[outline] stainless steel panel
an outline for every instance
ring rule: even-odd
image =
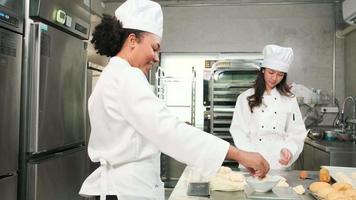
[[[13,175],[4,178],[0,178],[0,195],[1,199],[6,200],[17,200],[17,175]]]
[[[36,20],[38,20],[61,28],[62,30],[67,31],[83,39],[89,39],[90,23],[90,0],[30,0],[30,17]],[[57,21],[55,16],[56,16],[58,11],[63,11],[66,17],[64,24]],[[66,23],[71,20],[71,24]]]
[[[23,29],[24,9],[24,0],[5,0],[7,1],[2,0],[1,2],[0,0],[0,14],[1,12],[0,19],[0,26],[11,30],[22,34],[23,33]]]
[[[86,92],[86,43],[72,36],[44,24],[37,23],[31,25],[32,54],[31,57],[32,80],[31,103],[33,116],[31,120],[32,124],[28,151],[32,153],[36,153],[71,145],[85,142],[85,131],[86,126],[85,122]]]
[[[18,167],[19,136],[20,95],[21,85],[21,67],[22,39],[21,35],[8,31],[4,29],[0,29],[0,102],[0,174],[7,173],[10,171],[16,171]]]
[[[27,200],[74,200],[85,199],[80,197],[78,193],[82,184],[84,180],[87,175],[86,154],[86,150],[82,150],[78,151],[70,152],[60,154],[48,159],[35,162],[28,163],[27,180]]]

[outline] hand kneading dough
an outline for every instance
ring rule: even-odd
[[[242,174],[241,172],[235,172],[230,169],[231,168],[225,167],[221,167],[218,172],[210,181],[210,186],[211,190],[228,191],[236,191],[243,190],[245,185],[246,185],[245,178]]]
[[[293,189],[297,194],[301,195],[305,193],[305,190],[303,186],[301,185],[297,185],[299,186],[293,187]]]
[[[320,189],[324,188],[331,187],[331,185],[325,182],[316,182],[312,183],[309,187],[309,188],[312,192],[316,194]]]

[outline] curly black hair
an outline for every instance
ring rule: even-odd
[[[136,35],[139,39],[143,31],[139,30],[131,29],[124,29],[121,22],[115,18],[117,17],[104,14],[101,23],[96,26],[92,35],[93,36],[91,42],[96,50],[98,54],[107,56],[112,57],[116,55],[121,49],[127,37],[132,33]]]

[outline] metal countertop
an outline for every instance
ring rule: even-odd
[[[186,167],[180,178],[169,199],[170,200],[205,200],[209,199],[220,200],[232,200],[230,199],[239,200],[243,200],[247,199],[245,195],[244,191],[228,192],[212,191],[210,197],[197,197],[187,196],[187,192],[188,180],[190,180],[191,173],[192,173],[190,168]],[[294,187],[298,185],[302,185],[306,189],[306,193],[304,195],[300,195],[300,199],[305,200],[315,200],[315,198],[310,195],[307,189],[310,184],[317,180],[309,180],[311,179],[301,180],[299,178],[299,172],[301,171],[297,171],[291,170],[293,171],[271,171],[270,174],[277,174],[282,176],[287,179],[287,183],[292,187]],[[318,177],[318,171],[310,171],[308,176],[314,177]]]
[[[307,137],[305,140],[305,143],[313,146],[321,150],[328,152],[336,152],[334,151],[343,152],[356,152],[356,143],[354,142],[349,142],[333,141],[317,140],[313,140]]]

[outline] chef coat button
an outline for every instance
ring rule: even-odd
[[[273,112],[276,114],[277,114],[277,112]]]
[[[264,110],[261,111],[264,112]]]
[[[276,96],[274,99],[277,100]]]
[[[261,127],[264,128],[264,126]]]
[[[259,140],[260,141],[262,141],[261,137]]]
[[[272,128],[275,129],[275,127]]]

